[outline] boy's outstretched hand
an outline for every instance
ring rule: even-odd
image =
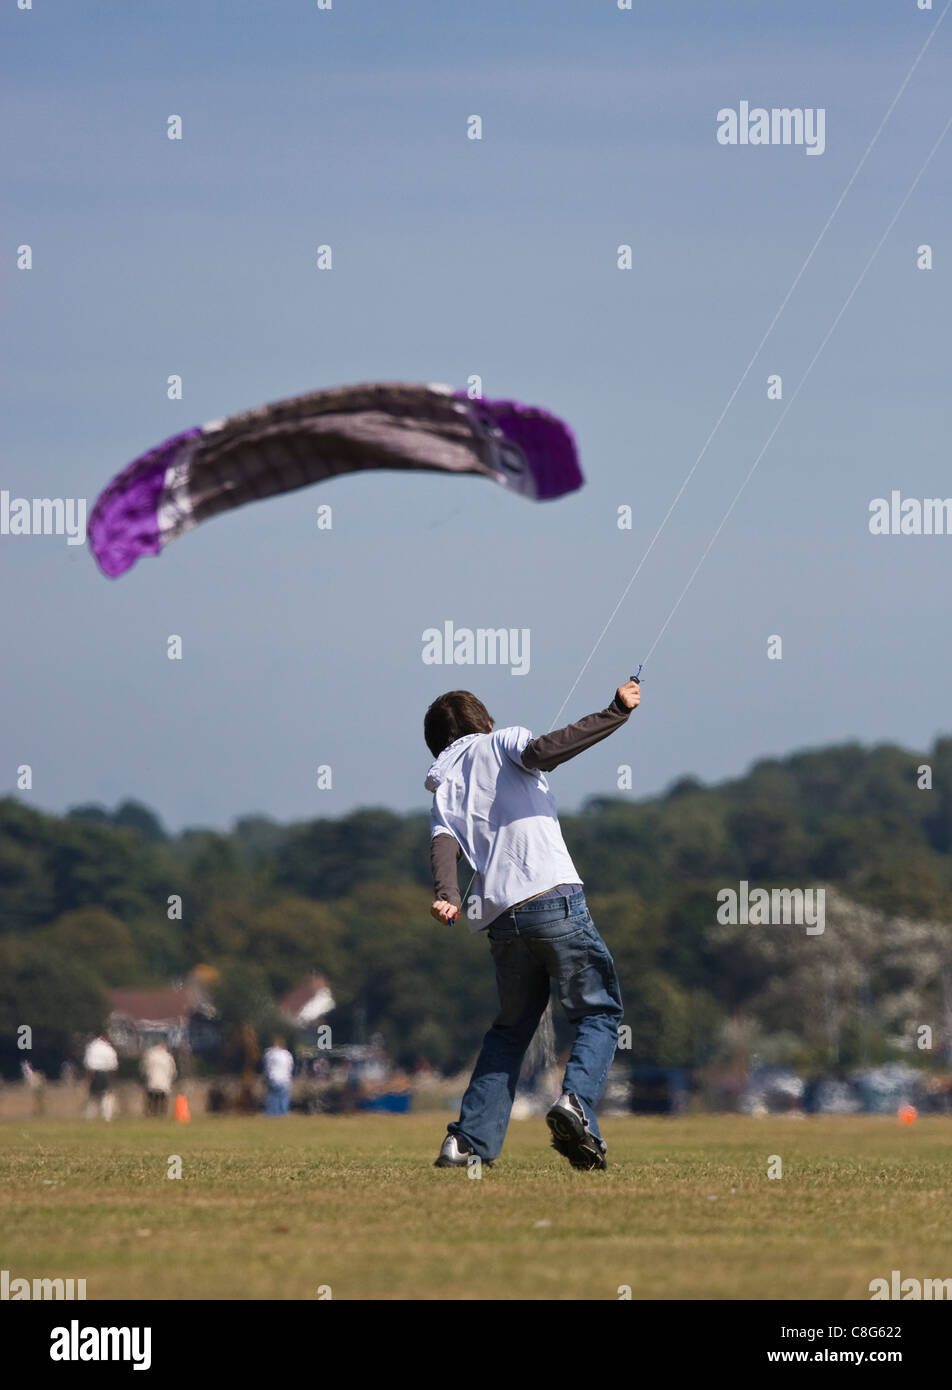
[[[451,924],[459,914],[461,909],[446,900],[436,900],[432,905],[430,910],[433,917],[438,921],[444,924]]]
[[[617,697],[620,703],[630,710],[635,708],[639,705],[641,696],[640,686],[638,682],[632,679],[617,689]]]

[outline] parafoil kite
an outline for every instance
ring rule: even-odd
[[[156,554],[173,538],[220,512],[346,473],[377,469],[420,470],[482,475],[534,500],[554,499],[578,488],[584,483],[571,430],[561,420],[544,410],[508,401],[475,400],[451,387],[409,384],[376,384],[325,390],[277,403],[181,432],[132,462],[108,484],[94,505],[88,524],[89,545],[104,575],[119,577],[144,554]]]

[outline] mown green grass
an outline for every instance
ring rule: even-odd
[[[443,1117],[422,1115],[339,1118],[200,1118],[185,1126],[163,1121],[8,1122],[0,1126],[0,1266],[18,1277],[85,1276],[89,1299],[317,1299],[320,1286],[330,1286],[333,1299],[615,1299],[626,1284],[633,1298],[869,1299],[868,1282],[897,1268],[907,1277],[951,1277],[952,1122],[934,1117],[903,1128],[892,1118],[753,1119],[708,1116],[681,1120],[625,1118],[605,1121],[611,1166],[606,1174],[576,1174],[548,1148],[543,1121],[512,1122],[502,1158],[479,1179],[431,1166],[443,1134]],[[166,1177],[171,1154],[182,1157],[182,1180]],[[783,1159],[781,1180],[766,1177],[771,1154]]]

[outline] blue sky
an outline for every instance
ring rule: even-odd
[[[94,497],[126,461],[179,429],[307,389],[371,380],[465,381],[479,372],[487,395],[536,402],[571,421],[588,485],[563,502],[534,506],[477,480],[382,475],[345,479],[215,519],[113,583],[63,537],[0,537],[5,653],[0,788],[13,790],[18,765],[33,767],[34,790],[16,794],[45,810],[133,796],[153,806],[173,830],[261,811],[282,819],[338,814],[362,804],[424,809],[422,711],[443,688],[474,687],[500,722],[547,728],[942,8],[920,13],[914,2],[644,5],[622,13],[614,3],[343,3],[88,3],[40,0],[23,13],[10,0],[0,17],[5,251],[0,488],[21,496]],[[924,174],[656,650],[639,712],[626,731],[556,774],[561,805],[615,792],[618,763],[631,763],[636,797],[690,773],[710,780],[739,774],[754,759],[850,738],[923,748],[949,727],[948,595],[952,537],[871,537],[866,519],[873,496],[949,496],[950,134]],[[602,706],[645,654],[783,407],[766,398],[767,374],[780,372],[788,399],[950,114],[952,17],[944,21],[565,711],[565,720]],[[825,108],[827,150],[719,146],[716,111],[740,103]],[[531,671],[423,666],[421,633],[449,619],[458,626],[530,628]],[[314,249],[331,243],[335,269],[315,271]],[[317,503],[333,505],[333,531],[316,531]],[[166,660],[168,634],[183,636],[184,661]],[[633,271],[615,269],[618,244],[633,246]],[[333,791],[316,790],[317,765],[332,765]],[[33,246],[33,270],[16,270],[15,248]],[[934,270],[916,270],[920,244],[934,246]],[[183,400],[166,399],[169,374],[183,376]],[[482,116],[483,140],[466,140],[466,118]],[[182,142],[165,138],[171,113],[183,117]],[[767,660],[767,638],[782,635],[783,661]],[[621,504],[634,508],[630,532],[615,525]]]

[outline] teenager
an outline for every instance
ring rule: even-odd
[[[614,963],[588,912],[581,880],[562,838],[556,807],[545,774],[620,729],[640,701],[640,686],[633,678],[619,688],[608,708],[537,739],[518,725],[498,730],[483,703],[468,691],[452,691],[437,698],[425,713],[424,737],[435,759],[424,783],[433,796],[431,819],[431,860],[435,897],[430,913],[440,922],[454,922],[462,907],[456,864],[463,856],[474,871],[470,931],[487,930],[496,972],[501,1011],[486,1036],[456,1122],[450,1124],[436,1166],[465,1167],[474,1156],[490,1164],[502,1148],[523,1058],[549,1000],[550,985],[554,980],[561,1005],[577,1030],[559,1099],[546,1115],[554,1148],[577,1169],[605,1169],[608,1160],[595,1113],[615,1051],[622,1006]]]

